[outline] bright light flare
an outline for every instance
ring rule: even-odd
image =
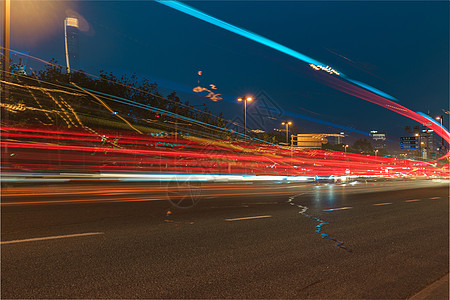
[[[62,25],[62,21],[66,16],[66,10],[71,9],[75,9],[79,4],[75,1],[70,2],[68,1],[11,1],[11,36],[14,36],[14,42],[17,48],[25,49],[38,44],[47,40],[60,32]]]

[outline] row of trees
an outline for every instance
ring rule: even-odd
[[[221,128],[230,128],[243,133],[243,128],[238,124],[231,123],[224,119],[222,111],[218,115],[214,115],[204,102],[202,105],[192,105],[187,101],[182,101],[176,92],[172,91],[164,95],[156,82],[152,82],[146,78],[142,79],[138,78],[136,74],[117,76],[113,73],[100,70],[97,77],[89,75],[81,71],[71,73],[69,77],[64,67],[58,64],[57,60],[53,59],[43,69],[36,71],[29,75],[24,74],[20,65],[13,65],[11,71],[21,78],[22,83],[34,84],[24,78],[39,80],[45,83],[52,83],[66,85],[72,82],[83,88],[123,98],[136,103],[147,105],[151,107],[163,110]],[[155,121],[150,125],[146,123],[147,126],[161,129],[170,123],[175,125],[180,132],[183,126],[187,122],[180,122],[174,118],[164,114],[150,113],[132,105],[127,105],[114,103],[112,104],[121,114],[130,116],[136,122],[140,119],[152,119]],[[255,134],[248,131],[248,134],[272,143],[278,143],[284,141],[284,134],[274,133]],[[230,134],[221,133],[206,126],[201,127],[189,125],[189,129],[196,129],[205,133],[219,134],[222,138],[228,138]],[[78,101],[82,110],[86,103],[81,103],[83,99],[71,98],[72,105]]]
[[[167,95],[162,95],[157,84],[146,79],[138,80],[137,74],[117,76],[110,72],[109,74],[101,69],[97,78],[89,76],[83,72],[73,72],[70,76],[64,71],[62,66],[58,65],[56,60],[52,59],[46,68],[37,72],[32,75],[41,80],[49,82],[73,82],[82,87],[112,95],[156,108],[168,111],[183,116],[220,127],[225,127],[226,123],[221,112],[216,117],[208,108],[205,103],[202,109],[196,109],[187,101],[183,102],[174,91]],[[130,106],[127,108],[129,115],[138,115],[137,108]]]
[[[346,151],[350,153],[365,154],[373,155],[375,151],[374,147],[372,145],[368,140],[364,138],[365,139],[360,139],[356,140],[353,144],[348,147],[347,147]],[[323,145],[322,149],[327,150],[340,151],[344,151],[345,149],[345,144],[332,144],[328,143]],[[387,149],[378,149],[377,155],[382,156],[383,156],[388,154],[386,150]]]

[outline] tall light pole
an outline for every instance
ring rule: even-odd
[[[343,145],[345,153],[347,153],[347,148],[350,146],[348,145]]]
[[[67,26],[79,28],[78,27],[78,19],[73,17],[68,17],[64,19],[64,23],[65,43],[65,49],[67,74],[70,74],[70,69],[69,54],[68,43]]]
[[[286,126],[286,143],[290,145],[290,143],[288,139],[289,135],[289,125],[292,125],[292,122],[288,121],[286,122],[281,122],[283,123],[281,124]]]
[[[253,100],[252,97],[248,97],[244,98],[241,97],[237,99],[240,102],[244,102],[244,133],[246,137],[247,135],[247,131],[246,118],[247,102],[251,102]]]
[[[2,68],[3,74],[1,77],[5,82],[9,81],[10,57],[10,5],[10,0],[4,0],[3,3],[3,55]],[[9,93],[8,86],[4,83],[1,96],[3,101],[9,98]]]
[[[436,120],[440,121],[441,127],[443,127],[443,115],[436,117]],[[441,143],[441,152],[444,152],[444,139],[442,136]]]
[[[4,0],[3,3],[3,50],[2,73],[0,77],[6,82],[9,82],[10,56],[10,15],[11,5],[10,0]],[[1,85],[0,94],[0,101],[5,104],[8,99],[9,101],[9,88],[6,83]],[[7,156],[8,150],[8,146],[2,147],[2,152],[0,156],[1,160],[5,160]],[[8,114],[7,110],[3,110],[3,113],[0,117],[2,120],[8,122],[9,120]]]

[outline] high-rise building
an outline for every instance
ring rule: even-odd
[[[321,149],[323,145],[327,143],[331,140],[339,138],[342,139],[345,137],[345,133],[337,134],[329,134],[326,133],[322,134],[303,134],[291,135],[291,141],[290,146],[303,149]],[[334,144],[332,141],[330,144]]]
[[[402,137],[400,141],[400,148],[407,151],[410,155],[415,156],[419,158],[425,159],[430,158],[436,158],[442,150],[442,146],[439,142],[438,136],[434,132],[434,131],[424,126],[420,127],[415,125],[413,130],[405,130],[412,135],[408,137]]]

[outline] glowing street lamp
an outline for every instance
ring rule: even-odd
[[[292,125],[292,122],[290,121],[286,121],[288,122],[281,122],[283,123],[281,124],[286,126],[286,143],[290,145],[289,140],[289,125]]]
[[[78,28],[79,26],[78,19],[73,17],[68,17],[64,19],[64,24],[65,42],[65,49],[67,70],[67,74],[70,74],[70,65],[69,60],[68,45],[67,28],[68,26]]]
[[[443,127],[443,115],[436,117],[436,120],[440,121],[441,127]],[[442,144],[441,146],[442,152],[444,148],[444,139],[442,136],[441,143]]]
[[[349,145],[343,145],[345,153],[347,152],[347,147],[348,149]]]
[[[2,2],[3,14],[3,19],[2,23],[3,31],[2,33],[3,41],[2,47],[3,45],[2,69],[3,73],[0,77],[2,79],[5,81],[9,81],[10,63],[10,28],[11,20],[10,22],[11,12],[11,0],[6,0]],[[1,95],[2,99],[9,99],[9,90],[7,85],[4,85],[1,90]],[[7,120],[7,114],[2,115],[3,119]]]
[[[241,97],[237,99],[239,103],[240,102],[244,102],[244,134],[247,135],[247,129],[246,120],[246,116],[247,102],[251,102],[253,100],[252,97],[248,97],[244,98]]]

